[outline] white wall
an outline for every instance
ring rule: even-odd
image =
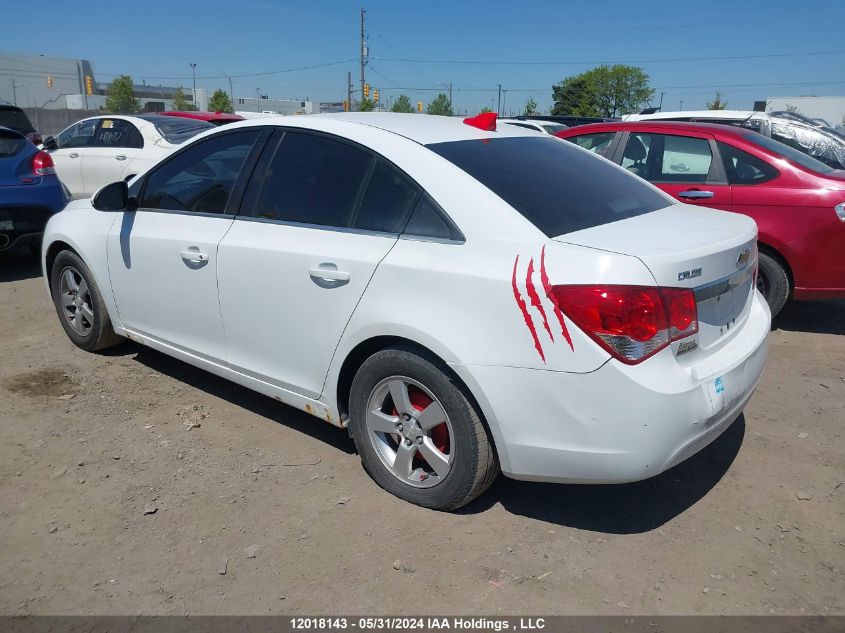
[[[843,125],[843,116],[845,116],[845,96],[817,97],[771,97],[767,98],[766,112],[787,110],[787,106],[793,106],[797,108],[799,113],[810,118],[823,118],[835,127]]]

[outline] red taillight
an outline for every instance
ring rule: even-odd
[[[573,285],[552,287],[553,299],[575,324],[618,359],[630,364],[639,363],[669,345],[671,341],[689,336],[698,331],[697,310],[694,293],[691,289],[645,287],[641,286],[592,286]]]
[[[38,175],[49,175],[56,174],[53,160],[50,154],[45,151],[40,151],[33,157],[32,164],[33,172]]]

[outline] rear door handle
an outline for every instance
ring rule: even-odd
[[[198,250],[187,249],[187,250],[181,252],[180,255],[183,260],[191,262],[198,263],[207,262],[209,258],[207,254]]]
[[[350,273],[339,270],[335,267],[334,268],[324,267],[309,268],[309,274],[312,278],[325,280],[328,281],[348,281],[350,278]]]
[[[714,193],[712,191],[692,190],[686,190],[688,191],[683,191],[677,194],[678,197],[689,199],[706,199],[714,197]]]
[[[117,155],[116,154],[115,159],[121,161],[126,160],[127,157],[124,155]]]

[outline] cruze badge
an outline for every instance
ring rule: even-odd
[[[678,281],[682,281],[702,276],[702,268],[695,268],[695,269],[684,271],[678,273]]]
[[[739,255],[736,261],[737,268],[741,268],[749,261],[750,255],[750,248],[745,248]]]

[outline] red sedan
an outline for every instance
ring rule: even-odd
[[[557,132],[557,136],[599,154],[651,182],[662,190],[684,202],[748,215],[757,222],[759,233],[759,264],[758,287],[775,316],[789,299],[803,300],[845,298],[845,171],[832,168],[799,151],[750,130],[726,125],[686,123],[630,123],[620,122],[580,126]]]
[[[221,112],[180,111],[169,111],[165,112],[155,113],[162,116],[171,116],[195,119],[209,122],[217,126],[245,120],[244,118],[238,115],[229,113]]]

